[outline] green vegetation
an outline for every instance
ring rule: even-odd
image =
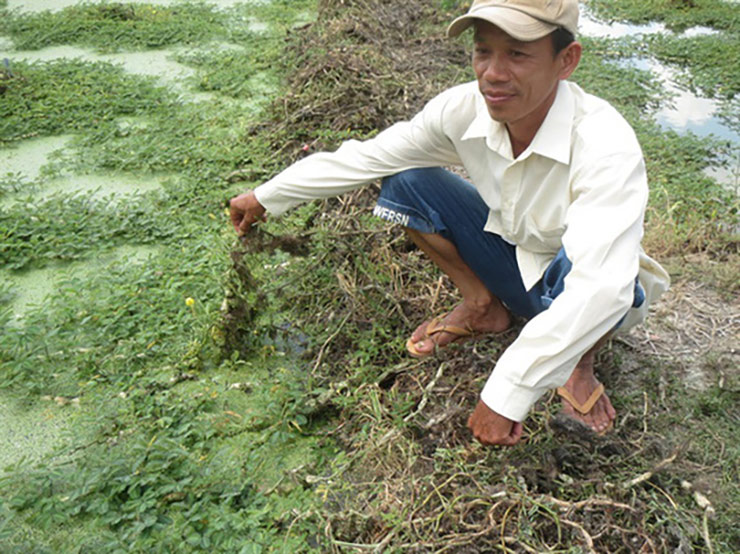
[[[187,2],[169,6],[142,4],[129,4],[124,2],[84,3],[57,11],[44,11],[34,14],[6,14],[0,24],[0,34],[11,36],[17,50],[30,50],[59,45],[74,45],[91,47],[103,52],[159,48],[174,45],[192,45],[218,39],[236,42],[248,41],[256,35],[249,25],[253,22],[264,21],[272,28],[285,29],[295,25],[296,20],[304,22],[313,5],[311,0],[279,0],[263,5],[259,2],[249,2],[227,10],[219,10],[203,2]]]
[[[224,213],[225,201],[235,192],[254,186],[309,150],[331,149],[347,138],[362,138],[415,111],[436,92],[470,77],[464,46],[443,40],[441,30],[459,3],[395,2],[284,2],[244,4],[223,12],[198,3],[171,6],[85,4],[53,14],[1,16],[0,34],[10,34],[19,49],[72,43],[110,51],[178,45],[177,59],[197,71],[191,86],[213,97],[190,102],[149,78],[132,76],[109,64],[73,60],[16,64],[0,95],[0,146],[9,149],[28,137],[75,133],[63,157],[54,159],[34,183],[13,172],[0,181],[0,197],[21,200],[0,209],[0,263],[14,281],[0,281],[0,402],[42,410],[67,430],[52,452],[15,460],[0,471],[0,550],[4,552],[342,552],[370,548],[390,552],[477,549],[481,551],[734,552],[740,548],[740,510],[737,359],[728,347],[708,348],[703,336],[724,337],[737,304],[711,303],[738,289],[737,198],[702,172],[729,148],[726,143],[661,130],[652,117],[665,95],[647,72],[617,64],[616,59],[647,53],[681,65],[684,81],[732,102],[739,72],[723,59],[711,73],[712,47],[721,37],[657,38],[639,46],[629,40],[583,40],[588,54],[575,77],[583,87],[612,101],[635,126],[645,151],[652,188],[645,246],[674,273],[678,294],[648,323],[645,340],[627,336],[600,354],[599,368],[620,416],[616,430],[605,438],[588,436],[558,415],[558,401],[544,397],[526,423],[527,442],[512,449],[485,449],[473,443],[464,424],[488,373],[519,330],[447,351],[440,359],[417,361],[404,356],[403,341],[417,321],[456,302],[454,291],[396,229],[370,217],[375,185],[342,198],[312,203],[263,226],[245,242],[236,239]],[[62,193],[44,196],[46,178],[106,172],[167,175],[161,190],[121,201]],[[72,259],[90,270],[67,272],[53,295],[15,320],[16,281],[41,268],[65,268]],[[593,8],[618,18],[642,18],[710,24],[704,10],[679,10],[670,2],[592,2]],[[120,247],[158,246],[147,259],[118,256]],[[705,387],[686,387],[695,373]],[[265,31],[254,31],[254,20],[271,24]],[[701,3],[719,13],[722,3]],[[729,34],[737,27],[715,24]]]
[[[165,102],[168,95],[156,89],[151,80],[144,80],[125,75],[122,70],[109,64],[99,63],[92,64],[78,60],[56,60],[38,64],[13,63],[12,69],[14,77],[7,82],[7,91],[3,94],[0,109],[0,140],[7,143],[27,137],[51,135],[93,128],[104,122],[126,115],[140,115],[153,111],[159,103]]]
[[[597,15],[609,21],[625,20],[634,23],[663,22],[670,29],[677,32],[681,32],[689,28],[697,26],[704,26],[719,30],[738,32],[740,21],[740,14],[731,1],[719,0],[655,0],[646,2],[639,0],[621,0],[617,2],[612,2],[608,0],[589,0],[588,7]]]
[[[141,4],[109,3],[89,3],[66,8],[58,12],[44,11],[36,14],[7,17],[0,30],[12,37],[16,48],[23,50],[39,49],[48,46],[70,44],[94,47],[101,50],[111,51],[127,49],[160,48],[171,44],[194,43],[210,39],[224,33],[225,15],[204,4],[195,3],[169,7]]]

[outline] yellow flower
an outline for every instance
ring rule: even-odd
[[[192,297],[188,297],[187,299],[186,297],[185,304],[189,307],[193,307],[195,303],[195,301]]]

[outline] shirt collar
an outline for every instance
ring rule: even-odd
[[[566,164],[570,162],[571,139],[575,109],[574,99],[569,87],[565,81],[560,81],[555,99],[546,117],[532,142],[522,155],[522,159],[533,153],[552,159],[560,163]],[[462,140],[477,138],[485,138],[489,148],[507,157],[512,158],[510,141],[505,126],[491,119],[482,96],[478,95],[476,99],[476,113],[475,117],[463,135]]]

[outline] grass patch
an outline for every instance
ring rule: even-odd
[[[122,243],[134,241],[141,244],[170,240],[176,234],[157,216],[163,205],[155,203],[137,205],[129,203],[124,209],[110,200],[97,201],[81,195],[55,194],[40,202],[35,202],[32,212],[27,207],[31,202],[19,202],[9,209],[0,211],[0,229],[2,240],[0,251],[0,262],[5,267],[12,270],[26,269],[39,263],[45,265],[52,261],[70,261],[86,256],[89,252],[113,247]],[[71,234],[78,240],[72,243],[67,239]]]

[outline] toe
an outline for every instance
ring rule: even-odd
[[[583,414],[578,411],[568,402],[563,399],[563,413],[568,416],[578,420],[586,425],[596,433],[602,433],[609,429],[613,421],[616,416],[616,412],[607,396],[603,394],[588,413]]]
[[[414,347],[418,352],[426,354],[432,352],[434,349],[434,341],[427,339],[424,339],[414,343]]]
[[[421,325],[412,333],[411,337],[411,341],[418,347],[420,342],[426,337],[426,330],[428,323],[427,321]]]

